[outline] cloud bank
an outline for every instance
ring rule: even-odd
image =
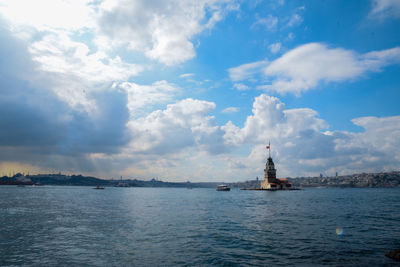
[[[0,57],[5,64],[0,64],[0,166],[24,166],[38,171],[53,171],[81,172],[105,177],[160,178],[170,180],[199,180],[230,181],[252,179],[262,174],[266,156],[265,144],[270,141],[279,176],[315,175],[320,173],[333,174],[337,171],[342,174],[363,171],[383,171],[398,168],[400,145],[400,117],[355,117],[352,122],[363,129],[360,133],[333,130],[315,110],[307,108],[288,109],[280,99],[264,94],[255,97],[251,112],[242,125],[218,120],[215,116],[216,102],[187,97],[182,92],[185,88],[164,79],[155,79],[150,82],[139,82],[138,76],[160,63],[166,66],[178,65],[196,57],[196,37],[210,30],[229,13],[238,8],[236,1],[219,0],[189,1],[128,1],[124,0],[82,1],[40,0],[36,1],[6,0],[0,4]],[[344,48],[334,48],[322,43],[309,43],[290,50],[274,60],[262,60],[241,65],[227,70],[234,87],[242,93],[257,85],[263,90],[298,94],[315,89],[326,83],[352,81],[400,62],[400,47],[361,54]],[[283,22],[272,16],[259,19],[253,26],[273,31]],[[372,14],[397,14],[390,11],[396,4],[391,1],[376,1]],[[302,23],[302,17],[294,15],[287,26],[295,26]],[[269,48],[273,54],[281,51],[282,43],[274,43]],[[194,75],[181,69],[178,77],[188,80]],[[233,114],[240,110],[236,107],[228,107],[221,112]],[[118,53],[130,55],[125,58]]]
[[[253,78],[258,74],[262,76],[264,80],[270,80],[270,83],[258,86],[259,89],[275,91],[281,94],[292,93],[298,95],[306,91],[317,88],[322,84],[332,82],[341,82],[356,79],[370,72],[379,72],[386,66],[400,63],[400,47],[366,53],[361,55],[353,51],[340,48],[331,48],[324,44],[320,43],[309,43],[291,50],[272,62],[262,61],[244,64],[228,70],[231,80],[235,82],[241,81]]]
[[[372,9],[370,13],[370,16],[374,17],[378,17],[383,19],[388,18],[400,18],[400,5],[399,1],[393,0],[373,0],[372,3]]]
[[[117,45],[123,45],[127,44],[130,49],[144,52],[147,57],[158,61],[169,66],[181,63],[191,59],[196,56],[192,38],[203,31],[212,28],[219,21],[223,18],[225,13],[238,8],[234,1],[220,0],[184,1],[180,0],[166,1],[159,0],[153,1],[106,0],[101,4],[100,9],[99,28],[103,36],[101,41],[105,42],[104,47],[109,43]]]

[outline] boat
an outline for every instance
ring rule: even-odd
[[[128,183],[123,183],[119,182],[118,184],[114,185],[114,187],[130,187]]]
[[[92,189],[104,189],[106,188],[99,186],[97,186]]]
[[[230,191],[230,188],[226,185],[218,185],[216,190],[219,191]]]

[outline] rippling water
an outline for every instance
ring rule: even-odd
[[[137,188],[107,188],[103,190],[94,190],[89,187],[24,187],[0,186],[0,266],[31,265],[164,266],[186,265],[191,266],[230,266],[319,265],[350,266],[393,265],[399,264],[383,256],[387,251],[400,247],[400,189],[309,189],[298,191],[281,191],[274,192],[233,190],[229,192],[218,192],[213,189]]]

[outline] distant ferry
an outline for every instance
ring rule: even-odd
[[[226,185],[218,185],[216,190],[219,191],[230,191],[230,188]]]
[[[95,189],[100,190],[104,189],[104,187],[98,186],[97,186],[92,189]]]

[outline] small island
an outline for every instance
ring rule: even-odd
[[[292,184],[286,179],[280,179],[276,178],[276,171],[274,163],[271,156],[270,157],[270,153],[266,163],[266,167],[264,170],[264,179],[265,180],[261,182],[260,190],[293,190]],[[269,149],[270,145],[266,147]]]
[[[280,178],[281,179],[276,178],[276,170],[270,151],[270,142],[269,145],[265,147],[269,152],[268,157],[264,171],[264,181],[261,181],[261,183],[259,187],[249,188],[243,188],[243,190],[267,190],[271,191],[280,190],[299,190],[298,188],[294,188],[290,182],[286,179]]]

